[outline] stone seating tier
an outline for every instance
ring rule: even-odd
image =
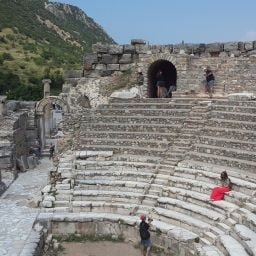
[[[241,141],[252,142],[256,143],[256,131],[252,130],[235,129],[222,127],[218,127],[204,126],[200,131],[200,135],[202,136],[217,137],[221,139],[233,139]]]
[[[244,121],[247,122],[254,122],[256,125],[256,118],[255,114],[249,113],[238,112],[234,112],[230,111],[231,112],[225,111],[217,111],[213,110],[212,112],[211,110],[211,117],[213,118],[217,118],[229,120],[234,120],[242,122]]]
[[[212,105],[211,108],[212,110],[220,112],[234,112],[245,113],[254,114],[256,111],[256,104],[255,102],[255,106],[240,106],[224,105]]]
[[[99,108],[102,109],[146,109],[154,109],[158,110],[167,109],[190,109],[193,105],[194,104],[184,102],[178,103],[171,101],[167,102],[156,102],[152,103],[144,102],[139,102],[131,104],[128,102],[112,103],[109,105],[100,105]]]
[[[238,149],[250,151],[256,151],[256,142],[254,141],[253,140],[256,139],[256,136],[255,138],[252,136],[252,141],[249,140],[247,141],[241,139],[233,138],[232,139],[218,136],[217,137],[213,136],[206,136],[202,135],[194,142],[201,144],[206,144],[214,146],[230,148],[231,149]]]
[[[243,160],[241,160],[237,158],[228,157],[216,155],[212,153],[211,154],[207,153],[197,152],[193,151],[195,152],[190,152],[188,157],[187,158],[187,159],[192,160],[199,161],[210,164],[222,166],[235,168],[237,169],[246,170],[246,173],[254,173],[256,166],[255,162]]]
[[[256,124],[255,122],[245,121],[235,120],[221,119],[218,117],[216,118],[212,118],[207,121],[207,126],[218,127],[241,130],[241,131],[244,130],[255,130],[256,128]]]

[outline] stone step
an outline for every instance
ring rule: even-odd
[[[254,141],[250,140],[247,141],[235,139],[208,136],[199,136],[195,141],[195,143],[202,144],[210,145],[213,146],[224,147],[228,149],[235,149],[248,151],[255,152],[256,150],[256,137],[255,135]]]
[[[124,146],[112,145],[114,146],[108,145],[96,145],[95,143],[91,145],[77,145],[76,148],[78,150],[110,150],[114,152],[116,154],[132,154],[137,155],[150,156],[167,157],[171,155],[174,157],[173,158],[172,160],[179,161],[181,160],[178,155],[178,157],[176,158],[174,158],[176,154],[172,155],[173,154],[169,153],[167,149],[164,150],[159,148],[150,148],[142,147],[128,146]]]
[[[117,190],[116,191],[100,190],[74,190],[73,195],[73,200],[76,201],[96,201],[117,202],[121,202],[140,204],[144,197],[144,195],[140,193],[129,192],[125,192]]]
[[[212,177],[210,176],[212,175],[217,178],[218,173],[220,175],[221,171],[224,167],[220,165],[208,164],[201,161],[189,160],[185,160],[181,162],[180,162],[178,167],[174,167],[177,168],[184,168],[185,172],[189,171],[190,172],[198,172],[198,176],[202,175],[201,172],[206,172],[206,176]],[[225,167],[225,169],[228,173],[228,174],[236,179],[235,182],[233,179],[233,182],[238,184],[238,186],[242,186],[246,189],[248,189],[252,190],[256,188],[255,184],[256,174],[251,172],[247,172],[247,170],[242,170],[238,168],[233,168]]]
[[[131,108],[125,108],[127,109],[120,108],[116,109],[112,108],[96,108],[98,109],[94,110],[94,115],[96,116],[100,115],[105,117],[106,116],[141,116],[145,117],[146,116],[151,117],[158,116],[160,115],[164,117],[167,116],[186,116],[190,111],[190,109],[184,108],[186,109],[177,108],[173,108],[161,109],[161,112],[157,109],[147,109],[143,108],[139,109]]]
[[[229,212],[233,212],[235,210],[239,208],[240,207],[232,203],[228,202],[224,200],[220,201],[210,201],[209,199],[209,195],[193,191],[175,187],[169,187],[164,191],[164,195],[167,197],[174,198],[188,202],[193,203],[206,208],[213,209],[218,212],[222,214],[225,214]]]
[[[224,111],[211,111],[211,117],[213,118],[217,118],[221,119],[230,120],[242,121],[249,122],[247,121],[254,122],[256,125],[256,118],[255,114],[249,113],[232,112]]]
[[[90,145],[104,145],[116,147],[122,146],[124,147],[128,146],[129,147],[150,149],[151,148],[154,150],[158,149],[162,151],[168,148],[169,142],[165,140],[166,141],[161,141],[153,139],[145,139],[139,140],[136,138],[127,139],[125,138],[114,138],[116,139],[102,137],[104,138],[99,138],[96,136],[92,138],[89,138],[82,136],[80,138],[80,143],[87,146]]]
[[[200,238],[201,241],[205,243],[203,244],[207,244],[202,247],[201,254],[199,255],[206,256],[224,256],[224,255],[217,247],[206,243],[204,241],[203,238]]]
[[[244,246],[249,255],[256,255],[256,233],[244,225],[236,224],[234,229],[236,233],[236,234],[235,238],[239,239],[240,243]]]
[[[251,173],[249,172],[253,173],[256,168],[256,163],[252,161],[242,160],[241,160],[237,158],[228,157],[216,155],[212,153],[211,154],[207,153],[198,152],[192,151],[194,152],[190,152],[189,155],[188,159],[191,160],[199,161],[204,162],[210,164],[219,165],[223,167],[224,166],[237,168],[235,169],[244,169],[248,172]]]
[[[215,100],[217,99],[213,99],[213,104],[217,105],[218,106],[222,105],[227,106],[227,105],[237,107],[255,107],[256,105],[256,101],[250,100],[249,101],[243,100],[245,101],[238,100],[234,100],[224,99],[226,100],[221,99]]]
[[[100,131],[94,130],[88,131],[81,131],[79,136],[83,136],[87,138],[99,138],[114,139],[112,140],[119,139],[123,139],[150,140],[148,141],[154,140],[166,142],[171,140],[177,137],[177,133],[171,131],[168,133],[149,132],[145,132],[141,131],[140,132],[134,131],[109,131],[111,130],[105,131]]]
[[[107,123],[113,124],[111,123],[126,124],[139,124],[144,125],[159,124],[166,125],[171,123],[172,124],[180,124],[185,120],[187,116],[185,115],[179,115],[179,113],[178,112],[176,116],[173,115],[163,116],[158,115],[154,116],[147,116],[139,115],[141,116],[135,115],[134,116],[123,114],[125,115],[116,115],[108,116],[98,115],[93,117],[93,122],[103,124],[101,123],[109,124]],[[82,125],[86,127],[90,127],[89,124],[90,126],[92,120],[89,118],[85,117],[82,121]]]
[[[223,247],[224,247],[228,254],[228,255],[233,256],[249,256],[249,255],[245,250],[243,246],[236,240],[232,237],[228,235],[225,235],[220,237],[220,242]]]
[[[180,200],[167,197],[162,197],[157,200],[159,206],[166,209],[173,210],[183,213],[201,220],[206,222],[207,223],[214,225],[216,221],[220,221],[223,219],[225,219],[225,215],[221,214],[220,213],[202,206],[201,206],[191,203]]]
[[[100,105],[100,108],[107,109],[128,109],[126,108],[133,109],[169,109],[173,108],[178,109],[190,109],[192,105],[191,103],[184,103],[180,102],[176,103],[175,101],[163,102],[149,102],[145,101],[143,102],[136,102],[132,103],[126,102],[121,102],[113,103],[106,105]]]
[[[217,127],[205,126],[200,129],[200,134],[201,136],[205,136],[216,137],[226,139],[231,139],[242,140],[250,142],[256,142],[256,131],[252,130],[245,130],[240,128],[238,129],[232,129],[223,127]]]
[[[132,132],[157,133],[163,133],[163,134],[171,132],[174,133],[179,132],[182,126],[182,122],[181,124],[179,119],[177,123],[169,122],[171,123],[166,122],[166,124],[162,124],[142,123],[138,124],[134,123],[122,123],[102,122],[91,122],[84,126],[83,127],[83,131],[110,131],[110,132],[114,131],[119,132],[117,131],[126,132]]]
[[[216,127],[228,128],[232,129],[249,130],[255,130],[256,128],[256,123],[254,122],[244,121],[234,120],[222,119],[218,117],[216,118],[211,118],[207,121],[207,125],[209,126]]]
[[[253,114],[256,113],[256,104],[253,106],[239,106],[233,105],[235,106],[225,105],[219,105],[213,104],[212,106],[211,104],[211,109],[215,111],[228,112],[245,113],[249,113]]]
[[[140,171],[138,174],[138,171],[126,171],[118,170],[120,171],[110,170],[105,171],[103,170],[97,170],[99,171],[93,170],[87,170],[83,171],[73,171],[73,174],[75,178],[76,176],[76,180],[81,180],[92,179],[92,178],[96,180],[105,179],[103,178],[108,177],[108,181],[113,180],[135,181],[139,182],[143,182],[143,181],[148,183],[152,180],[151,179],[155,177],[155,173],[145,172]]]
[[[168,102],[177,103],[182,103],[193,104],[197,102],[198,100],[198,99],[191,97],[184,97],[180,98],[180,97],[178,98],[139,98],[125,99],[111,98],[109,102],[111,103],[109,104],[116,103],[131,103],[129,104],[138,103],[145,103],[143,102],[150,103],[170,103]]]

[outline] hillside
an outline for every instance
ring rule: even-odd
[[[58,93],[63,81],[62,75],[63,69],[81,68],[81,59],[83,54],[91,50],[91,45],[97,42],[110,43],[114,43],[113,39],[109,37],[100,25],[78,8],[73,6],[44,0],[0,0],[0,94],[7,94],[8,98],[29,100],[41,98],[42,87],[41,82],[42,78],[51,78],[53,81],[53,92]]]

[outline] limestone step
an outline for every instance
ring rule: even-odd
[[[228,157],[216,155],[211,153],[212,154],[197,152],[194,151],[189,153],[189,159],[192,160],[204,162],[210,164],[225,166],[229,167],[233,167],[237,169],[243,169],[247,171],[248,172],[252,172],[252,174],[256,167],[256,163],[252,161],[242,160],[241,160],[237,158]]]
[[[139,193],[129,192],[123,192],[118,190],[114,191],[102,190],[75,190],[73,193],[73,201],[96,201],[117,202],[121,202],[140,204],[144,197],[144,195]]]
[[[226,105],[237,107],[254,107],[256,106],[256,102],[251,100],[248,101],[244,100],[245,101],[237,100],[231,100],[227,99],[223,100],[224,99],[219,99],[217,100],[213,99],[213,103],[218,106],[221,105],[228,106]]]
[[[168,148],[169,143],[168,141],[150,140],[139,140],[135,138],[133,139],[127,139],[123,138],[119,139],[119,138],[114,139],[108,138],[99,138],[95,137],[93,138],[89,138],[82,136],[81,135],[80,142],[80,143],[86,145],[86,146],[91,145],[101,145],[112,146],[118,148],[119,146],[124,147],[132,147],[137,148],[135,147],[148,149],[152,148],[154,150],[158,149],[161,151]]]
[[[97,138],[114,139],[112,140],[119,139],[125,139],[142,140],[140,141],[147,140],[156,140],[160,142],[166,142],[171,140],[177,137],[177,133],[171,131],[168,133],[149,132],[145,132],[141,131],[140,132],[134,131],[112,131],[110,130],[104,131],[90,130],[92,131],[86,130],[88,131],[81,131],[80,134],[85,137],[88,138]]]
[[[220,237],[220,242],[223,246],[227,252],[229,256],[247,256],[249,255],[245,250],[243,246],[236,240],[230,236],[228,235],[224,235]]]
[[[173,123],[173,122],[168,123],[167,121],[166,124],[161,124],[155,123],[157,124],[149,123],[142,123],[138,124],[134,123],[123,123],[103,122],[91,122],[84,126],[83,125],[83,130],[86,131],[115,131],[140,132],[146,132],[144,133],[150,132],[167,133],[171,132],[175,133],[175,132],[179,131],[182,126],[179,119],[178,122]]]
[[[118,115],[106,116],[100,115],[94,116],[93,121],[95,123],[103,123],[108,124],[106,123],[133,124],[139,124],[143,125],[150,124],[160,124],[164,125],[172,123],[173,124],[178,124],[182,123],[184,119],[188,116],[183,115],[179,115],[178,112],[176,116],[173,115],[163,116],[158,115],[154,116],[147,116],[139,115],[141,116],[135,115],[134,116],[123,114],[125,115],[116,116]],[[90,124],[92,120],[90,118],[88,119],[85,117],[86,118],[82,120],[82,125],[88,126],[88,124]]]
[[[119,102],[113,103],[106,105],[100,105],[100,108],[108,109],[117,108],[121,109],[119,108],[127,109],[127,108],[131,109],[135,108],[136,109],[169,109],[173,108],[177,109],[181,108],[182,109],[190,109],[192,105],[191,103],[187,103],[171,101],[167,102],[151,102],[145,101],[143,102],[135,102],[131,103],[127,102]]]
[[[161,109],[161,113],[158,109],[147,109],[143,108],[139,109],[131,108],[125,108],[127,109],[120,108],[114,109],[116,108],[97,108],[94,112],[95,116],[99,115],[106,116],[124,116],[122,115],[131,116],[140,116],[140,115],[144,117],[146,116],[151,117],[160,115],[164,117],[169,115],[174,116],[186,116],[190,110],[191,109],[184,108],[186,109],[178,108],[173,108]]]
[[[246,113],[256,113],[256,104],[253,106],[242,106],[232,105],[234,106],[228,105],[221,105],[213,104],[211,107],[212,110],[219,111],[229,112]]]
[[[176,199],[166,197],[162,197],[157,200],[159,206],[166,209],[173,210],[180,212],[204,221],[210,224],[214,225],[216,221],[220,221],[223,219],[225,219],[225,215],[221,214],[220,213],[202,206]]]
[[[243,140],[233,139],[216,137],[208,136],[199,136],[195,141],[195,143],[201,144],[212,145],[210,146],[224,147],[228,149],[233,149],[249,151],[254,152],[256,151],[256,136],[254,137],[254,141],[244,141],[244,137]]]
[[[222,119],[218,117],[216,118],[210,118],[207,123],[208,126],[217,127],[227,128],[232,129],[249,130],[255,130],[256,128],[256,123],[254,122],[246,121],[234,120],[230,120],[226,118],[224,119]]]
[[[175,187],[169,187],[164,191],[166,197],[174,198],[199,205],[210,209],[213,209],[218,212],[222,214],[225,214],[229,212],[233,212],[233,211],[238,209],[240,207],[235,204],[228,202],[224,200],[218,201],[211,201],[209,200],[209,196],[210,195],[197,192],[184,189]]]
[[[211,114],[212,118],[216,118],[230,120],[244,121],[246,122],[250,121],[251,122],[256,122],[256,118],[255,114],[249,113],[232,112],[224,111],[211,111]]]
[[[181,168],[182,169],[178,171],[180,171],[184,168],[185,173],[187,171],[195,173],[198,172],[198,176],[202,175],[201,171],[208,173],[207,174],[203,176],[208,176],[215,175],[216,178],[218,173],[220,175],[221,171],[224,167],[220,165],[208,164],[201,161],[187,160],[185,160],[180,163],[178,167],[174,167],[177,169]],[[237,178],[234,182],[238,184],[239,186],[243,186],[245,190],[246,189],[254,190],[256,188],[255,185],[256,174],[255,173],[247,172],[247,170],[242,170],[238,168],[231,168],[225,167],[225,169],[228,173],[231,176]]]
[[[164,150],[160,148],[152,148],[133,146],[110,145],[103,144],[90,143],[92,144],[84,145],[85,144],[77,145],[76,148],[78,150],[102,150],[102,151],[106,150],[110,150],[114,152],[116,155],[116,153],[121,154],[119,153],[128,154],[140,155],[151,156],[149,155],[156,156],[165,156],[167,149]]]
[[[250,142],[256,142],[256,132],[253,130],[236,129],[232,129],[223,127],[217,127],[205,126],[200,129],[200,135],[203,136],[217,137],[225,139],[225,138],[229,139],[233,139],[242,140]]]
[[[244,225],[236,224],[234,229],[236,233],[235,239],[236,238],[238,238],[240,242],[245,248],[250,255],[256,255],[256,233]]]
[[[204,242],[204,241],[201,237],[200,240],[202,240],[206,245],[203,246],[201,252],[201,254],[199,255],[206,256],[224,256],[224,255],[216,246],[210,245]]]

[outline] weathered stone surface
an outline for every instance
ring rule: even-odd
[[[118,64],[107,64],[107,70],[114,71],[119,71],[120,69],[120,65]]]
[[[110,45],[109,48],[109,54],[123,54],[123,46],[121,45]]]
[[[140,94],[139,90],[137,89],[139,88],[132,88],[129,90],[125,90],[117,91],[111,94],[110,97],[113,98],[121,98],[126,99],[138,97]]]
[[[135,46],[127,44],[125,45],[124,46],[124,51],[123,49],[124,53],[125,54],[134,54],[135,52]]]
[[[107,64],[117,64],[118,62],[118,56],[116,55],[106,54],[102,54],[101,58],[100,63]]]
[[[121,64],[127,64],[132,63],[132,55],[130,54],[124,54],[120,57],[119,62]]]

